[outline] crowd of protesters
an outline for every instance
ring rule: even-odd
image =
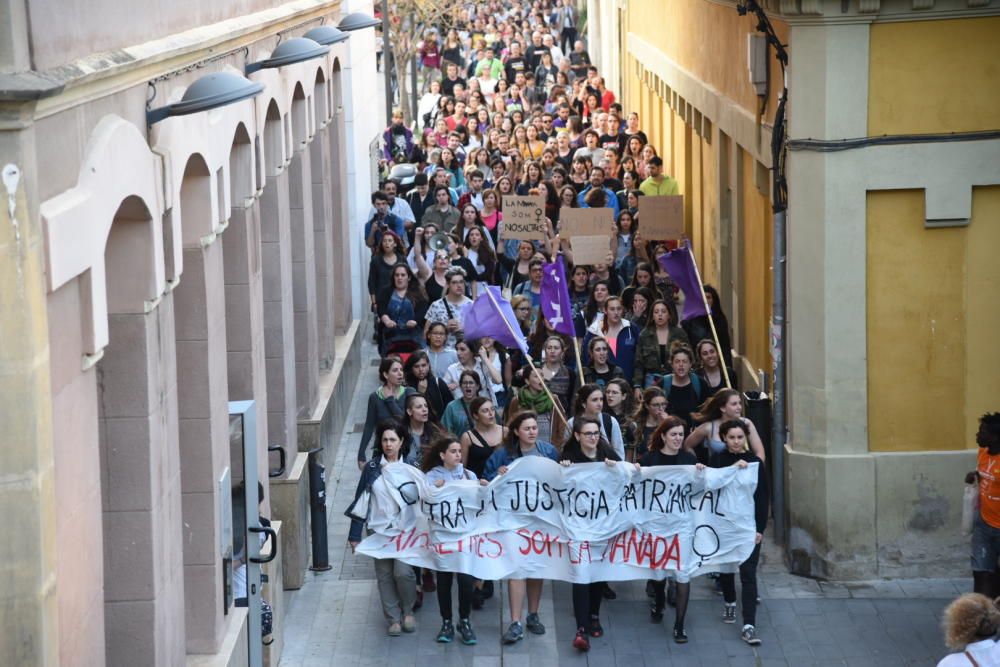
[[[543,456],[567,465],[625,461],[638,466],[682,465],[720,467],[764,462],[765,450],[735,386],[728,323],[716,291],[705,285],[709,315],[681,322],[678,318],[680,301],[702,295],[683,295],[657,260],[677,245],[675,240],[643,238],[638,206],[640,197],[678,194],[678,186],[644,131],[637,111],[623,109],[597,69],[577,33],[579,17],[573,0],[492,1],[463,12],[449,25],[425,26],[420,56],[423,90],[416,122],[409,127],[398,110],[384,134],[385,164],[415,166],[412,182],[387,181],[374,195],[363,235],[372,252],[368,284],[380,353],[379,388],[368,397],[367,418],[356,461],[363,472],[357,495],[370,488],[385,463],[400,460],[422,468],[435,486],[458,480],[493,480],[520,456]],[[493,582],[477,581],[463,573],[421,572],[397,562],[380,560],[376,571],[389,635],[412,631],[424,593],[437,590],[443,623],[437,641],[476,643],[470,615],[493,596]],[[570,244],[559,235],[561,211],[577,207],[608,207],[616,224],[606,264],[574,265]],[[465,315],[487,285],[499,286],[527,340],[530,364],[521,349],[509,349],[491,337],[465,338]],[[756,646],[756,568],[768,513],[768,491],[762,465],[755,495],[756,547],[740,568],[743,641]],[[509,644],[546,631],[538,616],[543,580],[508,580],[511,623],[501,640]],[[504,196],[537,194],[544,198],[549,235],[545,242],[504,238]],[[557,333],[541,312],[542,267],[561,260],[568,278],[575,336]],[[573,585],[577,632],[572,645],[584,652],[602,632],[600,601],[617,596],[607,583]],[[666,604],[676,608],[673,639],[688,642],[684,623],[690,582],[649,582],[651,622],[662,622]],[[736,574],[720,574],[715,585],[723,598],[720,621],[736,623]],[[349,540],[354,547],[362,539],[363,523],[354,520]],[[452,582],[457,582],[459,606],[457,624],[452,613]]]

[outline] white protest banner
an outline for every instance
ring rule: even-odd
[[[545,204],[544,199],[541,195],[531,196],[503,195],[502,199],[503,211],[503,218],[500,237],[506,239],[531,240],[546,240],[548,226],[545,214]]]
[[[712,571],[734,571],[750,554],[755,546],[754,493],[757,467],[696,470],[695,466],[667,466],[636,469],[630,464],[579,464],[567,467],[541,457],[518,458],[505,473],[484,487],[473,481],[454,481],[437,488],[427,484],[421,471],[402,463],[389,464],[372,487],[372,508],[368,526],[374,532],[359,545],[358,552],[377,558],[392,558],[432,570],[462,572],[487,580],[533,577],[580,583],[617,580],[662,579],[672,572],[680,581]]]

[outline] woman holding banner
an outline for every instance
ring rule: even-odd
[[[761,641],[756,632],[755,623],[758,590],[756,573],[763,534],[767,524],[769,505],[769,495],[763,461],[746,447],[751,433],[746,424],[738,419],[722,422],[719,432],[725,443],[725,451],[712,455],[709,465],[715,469],[734,465],[745,469],[750,463],[757,463],[757,484],[754,493],[754,510],[756,525],[755,546],[751,554],[739,567],[741,589],[743,625],[740,637],[749,645],[759,645]],[[721,573],[720,578],[724,600],[723,623],[736,623],[735,573]]]
[[[754,424],[747,418],[743,417],[744,406],[741,394],[733,389],[721,389],[703,403],[698,412],[692,413],[692,418],[702,423],[690,432],[684,443],[685,449],[693,453],[700,452],[699,457],[706,461],[711,455],[720,454],[725,450],[725,443],[720,433],[722,423],[733,420],[741,421],[748,428],[747,440],[753,453],[763,461],[766,457],[764,447]],[[704,450],[697,449],[704,445]]]
[[[389,636],[398,636],[403,632],[411,633],[416,630],[415,621],[412,611],[417,598],[416,576],[411,566],[399,560],[386,558],[374,560],[375,570],[383,613],[388,626],[387,631]],[[355,510],[354,506],[365,491],[370,493],[373,484],[381,475],[383,466],[406,459],[409,447],[405,439],[406,434],[402,425],[394,421],[386,421],[379,424],[376,436],[375,456],[362,466],[362,473],[355,495],[355,500],[348,512]],[[364,522],[349,514],[352,518],[348,541],[353,552],[361,540]],[[362,513],[360,509],[354,513]]]
[[[435,641],[441,643],[449,643],[454,640],[455,632],[452,609],[452,584],[457,577],[458,583],[459,617],[458,631],[463,644],[473,645],[478,642],[469,620],[471,613],[473,596],[474,578],[469,574],[437,571],[436,575],[437,583],[436,587],[442,625]],[[426,475],[427,484],[439,488],[450,482],[465,480],[476,481],[478,477],[462,465],[462,448],[458,440],[449,435],[434,439],[422,459],[421,469]],[[482,484],[487,484],[486,480],[482,480]]]
[[[528,410],[518,413],[509,423],[507,436],[502,447],[492,454],[485,467],[484,474],[487,480],[492,481],[496,476],[505,474],[512,463],[519,458],[529,456],[542,456],[554,461],[559,461],[559,453],[553,445],[539,439],[538,419],[534,412]],[[513,644],[524,638],[524,627],[534,634],[542,635],[546,631],[538,616],[543,583],[542,579],[509,579],[508,584],[511,624],[502,637],[503,644]],[[521,621],[526,596],[528,613],[523,627]]]
[[[585,414],[581,414],[573,420],[573,434],[565,445],[560,462],[563,466],[601,462],[613,467],[621,458],[602,436],[602,426],[599,420]],[[599,616],[601,603],[609,587],[606,582],[593,582],[588,584],[573,583],[572,588],[573,608],[577,626],[577,631],[572,646],[582,652],[589,652],[590,646],[588,636],[596,638],[604,635]],[[581,388],[581,393],[589,386],[600,392],[596,385],[586,385]]]
[[[702,470],[705,466],[697,461],[696,457],[682,447],[686,428],[684,421],[676,416],[667,416],[650,436],[650,451],[642,458],[642,466],[693,465]],[[685,643],[689,640],[683,628],[690,595],[690,581],[681,581],[679,575],[675,583],[671,582],[672,596],[676,609],[676,613],[673,637],[676,643]],[[652,582],[654,593],[654,602],[650,610],[651,620],[656,623],[662,622],[664,606],[667,599],[666,592],[667,580],[656,580]]]

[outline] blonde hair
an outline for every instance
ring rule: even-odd
[[[960,650],[977,639],[992,637],[1000,627],[1000,609],[996,607],[996,602],[981,594],[975,593],[968,593],[962,595],[948,605],[944,612],[942,623],[945,636],[945,642],[948,647],[955,650]]]

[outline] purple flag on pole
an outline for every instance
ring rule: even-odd
[[[685,297],[683,313],[681,319],[685,321],[701,315],[707,315],[704,301],[703,290],[689,245],[685,245],[667,253],[659,258],[659,263],[681,290]]]
[[[519,348],[524,354],[528,355],[528,345],[513,312],[510,302],[503,298],[500,288],[496,286],[486,286],[484,291],[479,295],[467,311],[463,319],[465,340],[473,340],[488,336],[506,346]]]
[[[557,332],[571,337],[576,335],[575,328],[572,317],[572,307],[563,263],[557,259],[555,262],[543,265],[543,274],[540,292],[541,307],[542,315]]]

